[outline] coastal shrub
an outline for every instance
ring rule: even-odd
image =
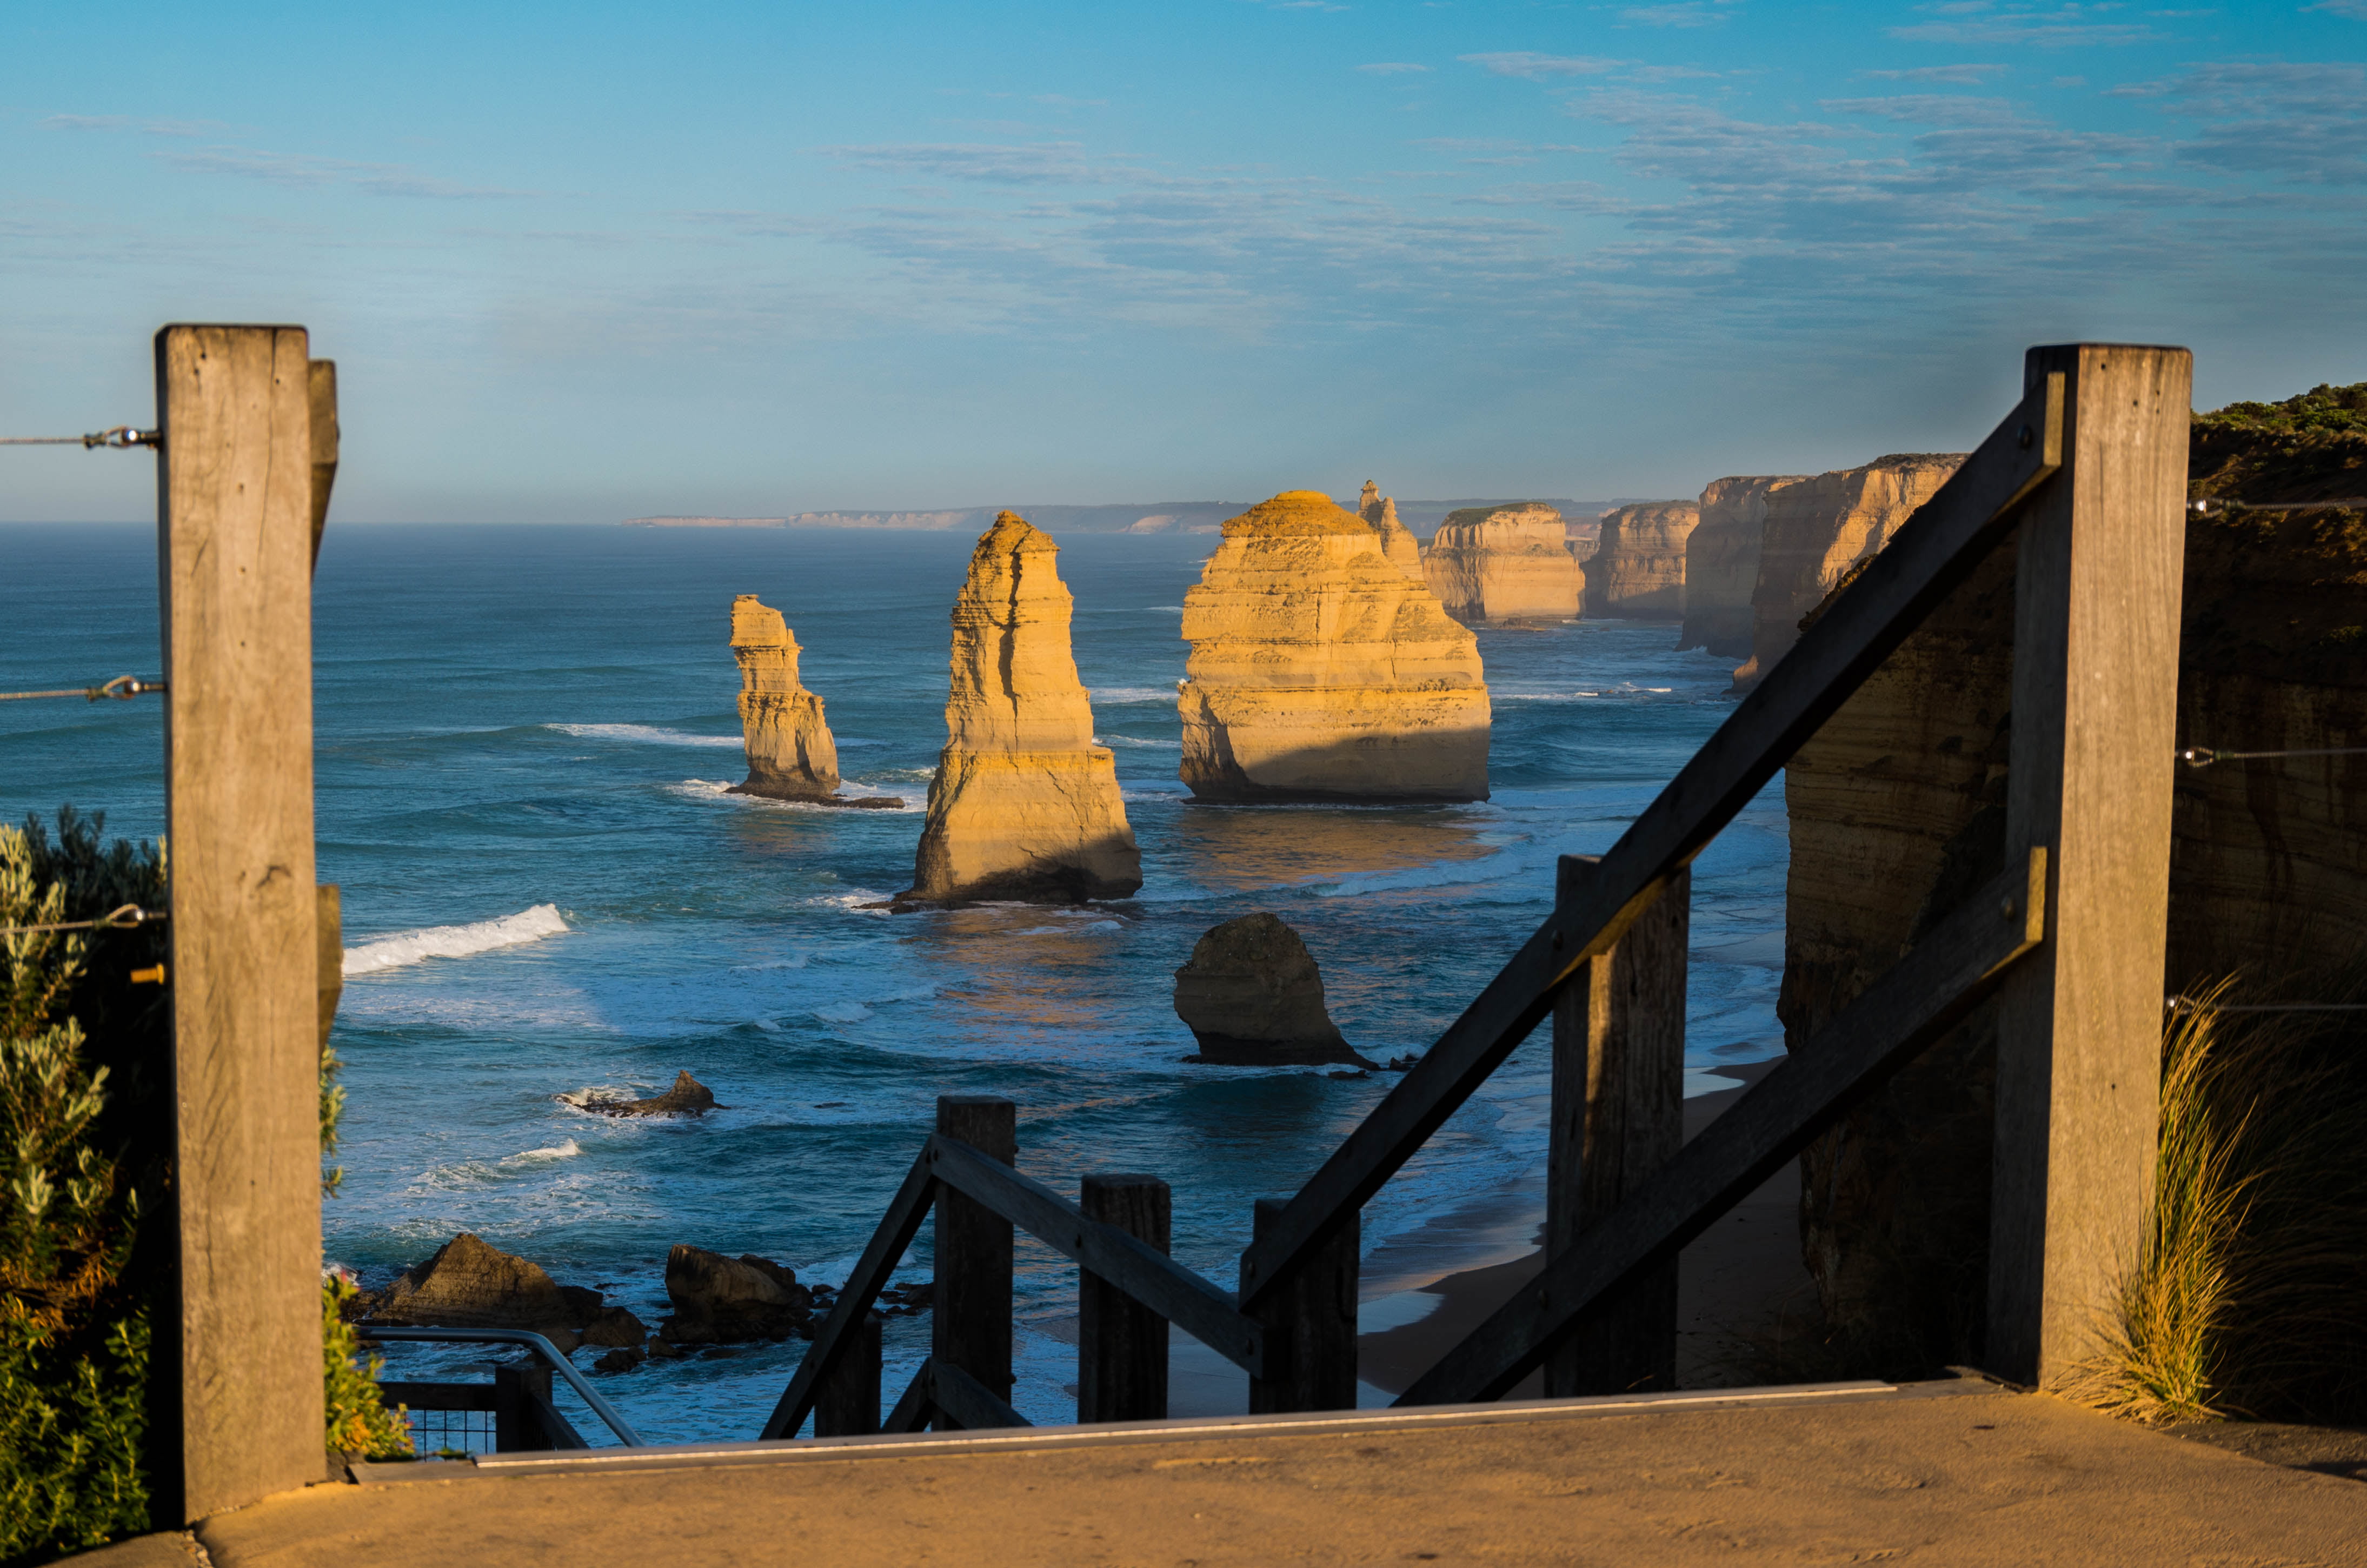
[[[2166,1031],[2154,1207],[2142,1254],[2124,1277],[2097,1355],[2065,1381],[2061,1392],[2095,1406],[2146,1421],[2238,1417],[2352,1423],[2367,1414],[2367,1253],[2359,1235],[2367,1203],[2367,1073],[2361,1070],[2367,1031],[2359,1012],[2230,1012],[2232,988],[2223,983],[2172,1018]],[[2367,991],[2355,976],[2308,989],[2358,1001]]]
[[[378,1383],[384,1358],[372,1355],[363,1361],[357,1332],[345,1318],[345,1308],[358,1293],[349,1281],[332,1273],[323,1281],[323,1320],[327,1445],[330,1450],[378,1460],[411,1457],[413,1451],[406,1410],[385,1406]]]

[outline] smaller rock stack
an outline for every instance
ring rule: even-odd
[[[1379,496],[1376,483],[1368,479],[1364,484],[1360,501],[1360,516],[1381,540],[1383,555],[1393,566],[1418,581],[1425,580],[1421,547],[1412,533],[1399,523],[1392,497]]]
[[[928,815],[917,852],[914,886],[898,898],[899,904],[1007,900],[1061,903],[1131,896],[1141,885],[1139,853],[1124,811],[1111,750],[1094,744],[1089,695],[1079,681],[1069,640],[1073,599],[1057,574],[1055,542],[1014,513],[1004,511],[979,541],[954,610],[946,744],[928,795]]]
[[[1319,967],[1299,936],[1279,917],[1263,911],[1214,926],[1198,940],[1187,963],[1175,971],[1174,1008],[1201,1046],[1195,1062],[1226,1065],[1343,1064],[1370,1068],[1376,1064],[1355,1053],[1329,1017]]]
[[[1528,502],[1453,511],[1443,522],[1422,557],[1426,579],[1451,618],[1468,625],[1552,625],[1577,619],[1582,608],[1584,574],[1568,548],[1566,523],[1558,510],[1543,503]]]
[[[1752,651],[1754,619],[1752,605],[1771,494],[1801,481],[1801,476],[1738,476],[1716,479],[1704,488],[1699,502],[1699,522],[1685,541],[1684,618],[1678,643],[1679,650],[1700,648],[1717,657],[1747,657]]]
[[[1603,515],[1597,551],[1586,561],[1587,612],[1591,617],[1681,620],[1686,607],[1686,545],[1699,520],[1699,505],[1693,501],[1665,501],[1622,506]]]
[[[754,594],[737,596],[733,601],[730,644],[743,679],[739,703],[750,776],[732,791],[779,799],[815,800],[830,797],[840,782],[835,749],[820,699],[800,686],[798,669],[799,648],[779,611],[763,605]]]

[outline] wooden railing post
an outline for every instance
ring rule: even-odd
[[[882,1318],[876,1312],[868,1312],[855,1331],[855,1339],[823,1379],[814,1408],[814,1437],[865,1436],[878,1433],[881,1422],[882,1346]]]
[[[959,1368],[996,1397],[1008,1402],[1012,1389],[1012,1313],[1014,1224],[963,1193],[942,1188],[936,1200],[932,1354],[937,1363]],[[1004,1165],[1015,1165],[1015,1106],[1006,1098],[979,1096],[948,1096],[938,1098],[937,1132],[968,1144]]]
[[[306,331],[299,327],[173,325],[157,334],[160,582],[163,604],[168,841],[171,848],[170,994],[173,1015],[178,1319],[157,1324],[163,1415],[156,1517],[188,1521],[321,1479],[324,1447],[321,1322],[318,905],[314,877],[310,582],[315,454]]]
[[[547,1366],[506,1365],[494,1368],[493,1395],[494,1441],[497,1452],[549,1450],[558,1447],[539,1418],[539,1406],[551,1403],[554,1373]]]
[[[1170,1327],[1169,1321],[1089,1270],[1081,1270],[1080,1298],[1078,1420],[1082,1423],[1161,1419],[1167,1415]],[[1147,1174],[1086,1175],[1082,1183],[1081,1207],[1086,1217],[1111,1224],[1165,1254],[1172,1248],[1172,1193],[1167,1182]]]
[[[1356,1334],[1361,1215],[1353,1210],[1343,1224],[1308,1251],[1303,1267],[1280,1280],[1245,1312],[1267,1329],[1268,1376],[1250,1381],[1249,1408],[1251,1415],[1354,1408],[1356,1402]],[[1280,1222],[1288,1203],[1271,1198],[1255,1200],[1252,1238],[1266,1235]]]
[[[1682,1142],[1682,1083],[1691,872],[1685,870],[1639,915],[1609,953],[1586,960],[1563,992],[1555,1010],[1546,1251],[1548,1263],[1580,1245],[1580,1237],[1676,1153]],[[1552,1397],[1674,1388],[1678,1267],[1673,1257],[1586,1315],[1544,1363],[1544,1389]],[[1562,857],[1558,865],[1557,902],[1574,901],[1597,873],[1596,857]]]
[[[2025,511],[2019,527],[2008,821],[2009,858],[2048,847],[2053,878],[2048,939],[2005,980],[2000,997],[1987,1366],[2014,1381],[2046,1383],[2090,1354],[2120,1272],[2138,1258],[2156,1150],[2191,358],[2184,348],[2085,344],[2032,349],[2025,363],[2026,388],[2064,378],[2063,469]]]

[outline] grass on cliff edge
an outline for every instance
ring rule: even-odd
[[[2147,1422],[2242,1417],[2351,1424],[2367,1417],[2367,1025],[2360,1013],[2231,1013],[2232,987],[2222,983],[2166,1028],[2154,1211],[2141,1259],[2124,1275],[2098,1353],[2056,1390],[2083,1403]],[[2357,1001],[2367,994],[2356,974],[2342,985],[2314,988],[2320,995]]]

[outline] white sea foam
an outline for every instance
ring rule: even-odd
[[[1093,744],[1112,747],[1127,747],[1180,750],[1182,742],[1154,739],[1143,739],[1123,736],[1104,736],[1095,735]]]
[[[1093,688],[1088,696],[1096,703],[1113,705],[1146,703],[1172,703],[1176,699],[1174,687],[1112,687]]]
[[[575,736],[643,744],[705,746],[741,749],[745,744],[742,736],[704,734],[655,726],[629,723],[584,724],[553,723],[545,727]]]
[[[859,1003],[844,1002],[827,1005],[812,1009],[813,1017],[827,1022],[839,1023],[855,1023],[872,1017],[871,1009]]]
[[[1499,701],[1563,702],[1591,699],[1612,699],[1640,695],[1670,695],[1675,688],[1641,687],[1629,683],[1623,683],[1618,686],[1602,689],[1576,689],[1566,692],[1523,692],[1498,690],[1491,692],[1491,699]]]
[[[470,924],[426,928],[384,937],[345,950],[341,973],[347,978],[414,964],[432,958],[462,958],[502,948],[534,942],[572,930],[553,904],[544,903],[506,917]]]
[[[1176,606],[1162,606],[1144,607],[1147,613],[1172,613],[1180,615],[1184,613],[1184,607],[1178,605]]]
[[[578,1156],[583,1152],[581,1146],[571,1137],[560,1145],[527,1150],[507,1157],[499,1163],[504,1166],[509,1166],[544,1162]]]

